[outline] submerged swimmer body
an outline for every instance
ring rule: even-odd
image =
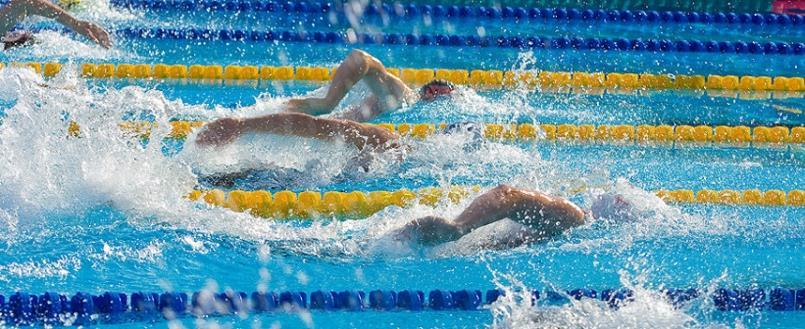
[[[308,176],[304,171],[293,168],[287,168],[277,167],[263,170],[251,169],[230,173],[207,175],[199,177],[199,182],[202,186],[206,185],[215,188],[233,188],[246,184],[253,187],[249,189],[285,190],[299,188],[305,185],[306,181],[300,181],[303,177]]]
[[[84,36],[105,48],[111,48],[111,43],[108,32],[98,25],[94,23],[77,19],[62,8],[45,0],[10,0],[7,4],[0,9],[0,35],[3,35],[2,40],[4,46],[4,50],[29,44],[34,41],[33,36],[30,32],[24,31],[18,31],[10,32],[15,25],[31,15],[54,19],[59,23]]]

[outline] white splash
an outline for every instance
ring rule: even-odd
[[[633,292],[633,300],[615,308],[609,306],[607,302],[591,298],[584,298],[577,300],[570,298],[567,304],[553,305],[546,302],[544,297],[536,302],[531,298],[531,289],[513,275],[497,273],[493,270],[494,284],[505,293],[490,307],[493,317],[493,328],[652,328],[724,328],[716,324],[701,324],[683,309],[675,308],[661,292],[646,289],[630,281],[625,273],[621,272],[622,284]]]
[[[101,253],[94,253],[90,254],[90,258],[99,261],[107,261],[111,260],[118,261],[124,261],[131,260],[143,263],[152,263],[162,260],[163,252],[166,242],[159,240],[153,240],[143,247],[138,249],[127,245],[110,245],[109,242],[103,242],[102,251]]]
[[[7,282],[5,283],[17,282],[22,278],[47,278],[54,277],[63,278],[67,276],[71,273],[80,270],[82,263],[77,257],[62,257],[52,260],[29,261],[23,262],[14,262],[0,265],[0,282]]]
[[[308,177],[304,182],[303,186],[319,182],[324,185],[332,178],[342,173],[350,163],[349,159],[357,157],[357,150],[354,146],[344,144],[343,141],[327,142],[307,138],[289,137],[260,134],[246,134],[233,143],[224,147],[198,147],[194,142],[188,142],[178,158],[192,165],[200,173],[211,174],[221,172],[228,173],[254,169],[276,168],[278,172],[282,169],[294,169]],[[192,141],[196,135],[191,135],[187,140]]]
[[[81,19],[109,24],[114,24],[133,21],[142,18],[142,13],[131,11],[122,7],[116,6],[112,6],[108,0],[81,0],[79,4],[69,11]]]
[[[142,146],[137,138],[124,137],[117,126],[123,114],[145,114],[155,117],[159,127],[152,132],[152,139],[157,140],[168,133],[168,119],[178,114],[201,113],[202,108],[168,100],[160,92],[131,87],[99,93],[88,89],[82,80],[66,74],[49,81],[47,87],[40,78],[26,69],[8,69],[0,71],[0,96],[17,103],[6,111],[0,130],[0,151],[4,156],[0,164],[0,208],[9,218],[6,231],[14,233],[15,222],[41,222],[54,213],[82,213],[88,209],[102,205],[110,205],[126,214],[129,221],[138,226],[157,222],[192,231],[225,234],[252,241],[268,241],[301,253],[357,254],[359,246],[345,238],[342,232],[352,230],[353,223],[327,225],[317,224],[307,228],[298,228],[286,223],[258,219],[246,214],[189,202],[184,196],[197,184],[192,165],[179,158],[164,156],[158,141]],[[68,120],[75,120],[81,127],[81,138],[67,137]],[[6,242],[13,243],[13,235],[3,237]]]
[[[123,112],[147,108],[164,119],[169,111],[168,101],[162,99],[162,106],[153,101],[153,96],[138,88],[127,88],[123,91],[100,94],[89,91],[83,83],[74,77],[65,76],[49,81],[50,87],[43,85],[41,78],[34,76],[28,70],[8,69],[0,72],[0,94],[7,100],[16,100],[16,104],[6,111],[0,131],[0,153],[4,154],[0,172],[0,208],[30,220],[43,212],[74,211],[109,202],[124,210],[148,209],[150,204],[159,208],[168,208],[168,203],[175,203],[194,183],[194,178],[186,167],[162,155],[159,143],[153,143],[145,148],[137,146],[135,141],[121,135],[117,124]],[[67,137],[67,119],[77,121],[82,127],[81,138]]]
[[[54,31],[41,31],[34,34],[34,41],[30,46],[13,48],[6,51],[4,55],[13,58],[35,58],[41,61],[42,58],[69,58],[74,61],[78,61],[92,59],[102,60],[107,59],[121,59],[134,60],[136,57],[117,47],[106,49],[94,43],[79,39],[78,37],[70,36]]]

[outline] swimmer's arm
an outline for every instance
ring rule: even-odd
[[[394,134],[382,128],[366,125],[351,121],[313,117],[309,115],[296,113],[281,113],[277,114],[271,114],[259,117],[244,119],[242,122],[243,132],[262,132],[327,140],[332,140],[336,138],[341,138],[361,149],[368,147],[375,148],[387,146],[388,142],[397,138]]]
[[[558,231],[562,231],[584,224],[584,213],[574,204],[564,199],[550,196],[541,192],[519,189],[503,184],[479,196],[455,219],[454,223],[461,232],[465,234],[477,228],[505,218],[509,218],[524,225],[540,228],[551,232],[543,232],[547,235],[551,235]],[[534,219],[539,221],[534,223]]]
[[[0,34],[5,34],[19,22],[31,15],[34,15],[52,19],[82,35],[106,48],[111,47],[108,32],[99,26],[93,23],[77,19],[61,8],[45,0],[12,0],[0,10]]]

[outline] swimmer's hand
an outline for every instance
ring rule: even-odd
[[[229,118],[222,118],[205,125],[205,129],[197,136],[196,143],[201,146],[219,146],[231,143],[241,135],[243,131],[243,121],[239,119]]]
[[[86,37],[96,43],[107,49],[111,48],[112,45],[110,39],[109,33],[100,26],[94,23],[86,21],[77,21],[72,28],[78,33]]]

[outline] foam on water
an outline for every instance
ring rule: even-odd
[[[17,59],[22,58],[29,58],[40,62],[49,59],[55,59],[67,57],[74,61],[91,60],[100,60],[117,59],[136,60],[135,56],[119,48],[106,49],[96,44],[82,40],[54,31],[42,31],[33,34],[35,40],[30,46],[14,48],[4,51],[4,56]]]
[[[81,19],[103,23],[105,25],[116,25],[125,22],[130,22],[142,18],[142,12],[132,11],[120,6],[112,6],[108,0],[81,0],[79,4],[69,11],[77,17]]]
[[[85,85],[74,77],[66,77],[48,82],[52,87],[43,86],[41,79],[24,70],[3,70],[2,96],[15,96],[16,104],[6,112],[0,132],[0,146],[6,159],[3,165],[2,208],[29,211],[80,209],[110,201],[116,201],[121,208],[135,208],[124,194],[136,195],[138,190],[162,183],[182,189],[192,186],[192,175],[180,166],[162,156],[158,143],[143,147],[133,147],[131,138],[122,137],[116,125],[122,113],[138,107],[125,104],[138,104],[155,112],[166,111],[165,107],[153,107],[153,103],[141,104],[146,97],[144,92],[132,88],[124,92],[97,93],[87,89]],[[67,138],[67,119],[77,121],[82,127],[81,138]],[[121,94],[138,94],[123,102]],[[155,173],[165,173],[164,177]]]
[[[662,292],[644,287],[644,278],[641,273],[633,274],[626,271],[619,271],[620,279],[622,286],[632,291],[633,295],[627,303],[620,303],[618,307],[612,307],[608,302],[593,298],[584,298],[577,300],[564,294],[566,302],[557,304],[546,297],[546,291],[564,291],[559,287],[554,287],[548,279],[543,278],[546,289],[541,291],[541,298],[536,301],[532,299],[531,293],[534,289],[523,283],[516,275],[500,272],[490,268],[494,276],[494,284],[505,293],[489,307],[493,317],[493,328],[643,328],[728,328],[728,326],[717,323],[702,323],[698,318],[705,317],[714,310],[707,297],[700,297],[681,307],[674,306]],[[702,289],[713,292],[713,282],[709,286],[703,284]],[[739,318],[736,327],[742,327]]]
[[[192,163],[194,168],[205,174],[236,172],[252,169],[273,168],[291,168],[304,171],[309,175],[326,180],[340,173],[350,158],[357,156],[357,149],[340,141],[333,143],[320,141],[313,139],[260,134],[246,134],[232,144],[224,147],[199,147],[191,142],[187,143],[179,158]],[[188,140],[192,141],[195,136],[190,136]]]
[[[14,279],[27,278],[65,277],[81,268],[81,261],[74,257],[61,257],[54,260],[44,260],[36,261],[16,262],[0,265],[0,282],[14,282]]]
[[[103,223],[87,223],[77,236],[65,236],[69,230],[59,229],[60,225],[77,225],[50,220],[62,217],[84,217],[89,210],[108,205],[124,213],[129,224],[148,230],[174,229],[228,236],[258,243],[266,241],[281,252],[318,255],[350,255],[359,253],[356,246],[341,234],[352,229],[348,224],[327,225],[317,224],[304,228],[283,222],[266,221],[246,214],[189,202],[184,196],[197,184],[192,165],[180,158],[165,157],[157,141],[142,147],[137,138],[123,136],[117,125],[122,115],[144,111],[153,116],[159,124],[151,138],[167,135],[167,119],[178,113],[193,112],[196,108],[174,101],[167,101],[161,93],[130,87],[101,93],[87,88],[80,79],[65,77],[48,82],[52,87],[44,87],[40,78],[26,70],[8,69],[0,72],[0,92],[17,103],[6,111],[0,130],[0,154],[4,155],[0,165],[0,207],[2,231],[11,233],[2,237],[4,245],[11,245],[21,241],[54,239],[81,240],[82,236],[103,229]],[[88,249],[90,262],[104,262],[122,257],[153,261],[159,254],[158,244],[141,250],[131,250],[124,246],[110,246],[109,251]],[[67,118],[81,124],[81,138],[67,137]],[[66,250],[67,257],[81,264],[81,254]],[[0,270],[0,275],[18,276],[10,269]],[[204,253],[204,248],[189,248],[188,252]],[[25,239],[18,239],[15,235],[22,230],[27,234]],[[46,227],[54,229],[23,229],[19,227]]]
[[[593,299],[571,300],[570,304],[555,306],[545,306],[535,307],[530,299],[530,294],[526,291],[518,292],[510,287],[506,287],[507,294],[498,301],[492,305],[491,309],[495,320],[493,324],[494,328],[642,328],[650,327],[663,328],[683,328],[700,327],[694,318],[675,308],[658,294],[650,291],[639,289],[635,290],[635,300],[617,309],[610,307],[606,302]]]

